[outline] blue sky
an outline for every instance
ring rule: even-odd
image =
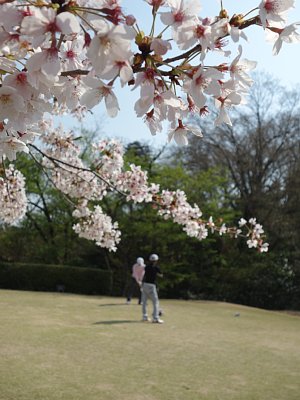
[[[140,140],[154,146],[160,146],[166,143],[167,139],[167,125],[164,131],[153,137],[141,118],[137,118],[133,108],[139,92],[138,90],[133,92],[128,87],[121,89],[116,88],[116,93],[118,97],[121,110],[116,118],[109,118],[106,114],[103,102],[93,110],[93,115],[88,116],[82,123],[87,128],[93,129],[97,125],[101,127],[101,131],[104,136],[119,138],[125,143],[136,140]],[[258,62],[257,69],[265,71],[281,81],[287,87],[293,87],[300,82],[299,66],[300,64],[300,43],[294,44],[284,44],[278,56],[272,56],[272,45],[265,41],[263,30],[256,25],[245,30],[249,43],[242,40],[241,43],[243,47],[243,58],[247,58]],[[148,33],[151,20],[151,8],[142,0],[123,0],[122,4],[128,14],[133,14],[137,19],[140,29]],[[259,0],[243,0],[238,2],[235,0],[223,0],[223,5],[228,11],[230,15],[237,13],[246,13],[255,7],[259,4]],[[213,16],[217,14],[220,8],[218,0],[201,0],[202,8],[201,17]],[[289,23],[296,22],[300,22],[300,1],[296,0],[296,6],[289,14]],[[68,118],[63,118],[62,121],[68,128],[79,126],[77,122]],[[231,60],[236,56],[236,47],[231,47],[232,55]]]

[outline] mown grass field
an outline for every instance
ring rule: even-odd
[[[187,400],[300,400],[300,317],[293,315],[216,302],[161,300],[165,323],[161,325],[141,322],[141,309],[137,304],[125,305],[125,299],[119,298],[81,296],[77,295],[0,290],[0,400],[7,400]]]

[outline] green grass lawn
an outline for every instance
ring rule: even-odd
[[[0,290],[0,400],[9,400],[203,400],[300,400],[300,316],[268,311],[231,304],[214,302],[162,300],[165,324],[161,325],[141,322],[141,307],[136,304],[126,305],[124,298],[94,297],[64,294]]]

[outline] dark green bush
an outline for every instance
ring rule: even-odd
[[[107,295],[111,294],[112,282],[112,275],[110,271],[93,268],[84,268],[61,265],[29,264],[12,263],[0,263],[0,288],[7,289],[23,290],[42,291],[63,291],[71,293],[88,294],[96,294]]]

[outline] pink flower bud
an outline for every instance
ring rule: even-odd
[[[136,20],[136,18],[132,15],[127,15],[125,18],[126,25],[131,26],[133,26],[135,24]]]

